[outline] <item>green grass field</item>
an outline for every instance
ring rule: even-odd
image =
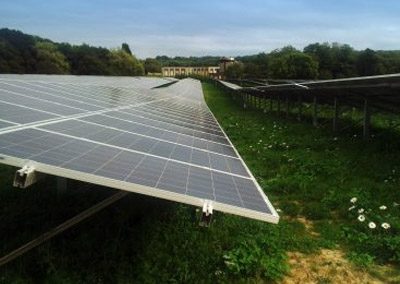
[[[376,264],[392,267],[391,279],[378,275],[385,282],[400,278],[399,264],[400,260],[400,206],[400,141],[398,133],[379,127],[379,136],[366,143],[353,135],[360,130],[356,127],[347,129],[343,134],[334,137],[326,125],[316,129],[308,124],[251,109],[244,110],[230,96],[211,84],[204,82],[203,87],[207,103],[275,206],[281,210],[281,220],[278,226],[220,213],[215,214],[212,226],[208,229],[197,226],[198,212],[192,207],[132,194],[86,221],[1,268],[0,283],[234,283],[252,283],[278,281],[290,272],[288,252],[300,252],[306,255],[316,253],[321,249],[340,249],[357,269],[373,273]],[[105,188],[71,188],[65,193],[56,193],[54,179],[50,178],[26,190],[17,190],[10,187],[15,168],[0,166],[0,214],[1,256],[113,193]],[[392,226],[386,230],[380,226],[385,222]],[[359,215],[365,215],[365,222],[358,221]],[[369,222],[374,222],[377,227],[370,230]],[[354,204],[349,201],[354,197],[358,198]],[[329,278],[323,278],[325,284],[330,282]],[[385,123],[378,121],[377,128]],[[387,206],[384,211],[379,208],[383,205]]]

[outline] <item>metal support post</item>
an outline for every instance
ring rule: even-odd
[[[287,119],[289,117],[290,109],[290,103],[288,95],[287,94],[285,99],[286,101],[286,115]]]
[[[280,114],[280,97],[278,94],[277,101],[277,112],[279,116]]]
[[[364,101],[364,109],[363,128],[363,138],[365,139],[369,139],[370,135],[370,128],[371,114],[369,104],[369,102],[367,98],[365,98]]]
[[[317,98],[315,95],[313,98],[313,126],[316,127],[318,126],[318,109]]]
[[[300,121],[302,120],[302,97],[300,94],[298,97],[298,113],[297,120]]]
[[[335,134],[338,130],[338,126],[339,112],[338,98],[336,96],[334,99],[334,108],[333,125],[333,131]]]

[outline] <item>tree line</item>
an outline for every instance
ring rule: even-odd
[[[356,50],[347,44],[331,43],[313,43],[300,50],[290,46],[275,50],[269,53],[261,53],[257,55],[247,56],[236,58],[241,62],[240,66],[233,67],[240,70],[239,76],[250,78],[301,79],[332,79],[350,77],[375,75],[400,73],[400,51],[375,51],[371,49],[367,49],[360,51]]]
[[[229,79],[252,78],[295,79],[330,79],[361,76],[400,73],[400,51],[375,51],[371,49],[367,49],[360,51],[356,50],[348,44],[330,43],[314,43],[307,46],[301,51],[291,46],[287,46],[268,53],[261,53],[254,55],[242,56],[236,57],[237,63],[228,67],[225,74]],[[210,56],[202,57],[176,57],[172,58],[165,56],[156,57],[162,66],[197,66],[218,65],[220,57],[214,57]]]
[[[121,48],[110,49],[91,46],[87,44],[76,45],[72,45],[68,43],[57,43],[50,40],[26,34],[19,31],[4,28],[0,30],[0,73],[39,74],[62,74],[85,75],[115,75],[132,76],[144,74],[144,64],[135,57],[126,43],[122,44]]]
[[[73,45],[66,43],[58,43],[35,36],[25,34],[19,31],[7,29],[0,29],[0,73],[26,73],[92,75],[125,75],[129,76],[160,73],[162,66],[218,66],[220,56],[187,57],[175,57],[161,56],[140,60],[135,57],[125,42],[120,48],[110,49],[99,47],[94,47],[87,44]],[[400,73],[400,51],[385,51],[368,49],[359,51],[347,44],[331,43],[313,43],[301,50],[288,46],[265,53],[237,57],[237,63],[229,67],[225,74],[229,79],[252,78],[300,79],[330,79],[359,76]]]

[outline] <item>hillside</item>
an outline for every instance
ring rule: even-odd
[[[127,44],[122,44],[122,47],[117,49],[108,49],[100,47],[94,47],[86,44],[76,45],[72,45],[68,43],[57,43],[50,40],[26,34],[19,31],[4,28],[0,30],[0,73],[35,74],[62,74],[85,75],[122,75],[127,76],[144,75],[144,66],[131,52]]]

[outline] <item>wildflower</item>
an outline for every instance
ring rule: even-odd
[[[364,222],[365,220],[365,216],[364,215],[360,215],[359,214],[358,219],[360,222]]]
[[[259,143],[262,143],[262,140],[260,138]]]
[[[381,227],[386,230],[387,230],[391,227],[390,224],[389,224],[385,222],[381,224]]]
[[[376,228],[376,224],[374,222],[370,222],[368,225],[370,229],[375,229]]]
[[[378,208],[381,210],[386,210],[387,208],[387,206],[383,205]]]
[[[350,199],[351,204],[352,203],[356,203],[357,202],[357,198],[355,197],[354,197]]]
[[[271,149],[272,147],[272,145],[269,145],[268,148]]]
[[[277,207],[276,212],[282,212],[282,210],[278,208]]]
[[[351,211],[355,208],[357,207],[353,205],[354,206],[349,207],[348,211]]]
[[[364,213],[365,210],[362,208],[361,207],[358,211],[359,214]]]

